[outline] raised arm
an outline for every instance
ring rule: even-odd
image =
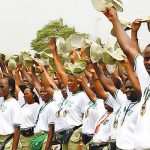
[[[140,48],[138,42],[138,38],[137,34],[139,29],[141,25],[140,21],[139,23],[138,20],[138,19],[134,21],[131,26],[131,38],[133,41],[136,48],[139,53],[141,53],[140,50]]]
[[[113,26],[117,39],[117,40],[119,44],[123,50],[124,52],[132,63],[134,64],[134,59],[137,55],[138,54],[138,50],[136,48],[134,43],[130,38],[122,27],[122,26],[118,18],[116,10],[112,7],[110,8],[108,8],[106,13],[104,13],[108,19],[112,22]]]
[[[116,87],[115,87],[113,82],[111,78],[106,77],[103,73],[99,65],[98,64],[94,64],[94,68],[98,78],[101,83],[106,90],[111,93],[111,95],[115,96],[116,91]]]
[[[78,80],[85,91],[89,98],[93,103],[95,103],[97,98],[96,95],[97,94],[93,94],[95,93],[87,86],[87,82],[84,77],[83,75],[82,78],[81,76],[79,80]]]
[[[38,67],[37,65],[37,67],[39,70],[41,74],[41,78],[42,84],[43,84],[45,89],[49,94],[52,98],[54,91],[54,90],[51,86],[46,75],[47,73],[46,69],[44,67],[44,65],[43,67],[40,63]]]
[[[50,49],[53,55],[54,60],[57,70],[58,73],[61,79],[61,81],[62,81],[64,86],[66,87],[68,84],[68,78],[67,74],[66,74],[64,69],[58,56],[56,48],[56,43],[54,39],[53,39],[51,40],[50,41]]]
[[[127,58],[124,58],[126,59],[122,62],[126,69],[128,74],[128,77],[136,93],[140,100],[142,94],[141,91],[141,89],[139,81],[134,71],[133,67]]]

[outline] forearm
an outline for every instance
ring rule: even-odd
[[[31,77],[27,72],[25,68],[24,67],[22,71],[21,71],[23,76],[27,79],[30,85],[33,85],[33,82]]]
[[[113,96],[115,94],[116,90],[116,89],[111,78],[107,78],[103,73],[99,67],[98,68],[97,64],[94,64],[94,68],[98,78],[101,83],[105,89],[111,93]]]
[[[15,127],[13,138],[12,150],[17,150],[19,140],[20,136],[20,127],[16,128]]]
[[[86,93],[91,101],[95,103],[95,102],[97,98],[93,91],[87,86],[87,83],[85,79],[83,77],[81,84]]]
[[[138,42],[137,32],[133,31],[131,31],[131,38],[135,46],[137,51],[139,52],[137,53],[141,53],[140,50],[140,48]]]
[[[55,52],[53,52],[53,56],[54,60],[57,70],[58,73],[61,79],[61,80],[66,88],[67,84],[68,86],[68,79],[67,74],[66,74],[64,69],[61,63],[57,53]]]
[[[122,27],[122,26],[117,16],[115,17],[113,17],[112,22],[115,32],[117,39],[118,42],[121,47],[126,55],[127,55],[129,59],[133,62],[134,59],[138,52],[137,51],[133,41],[132,41],[125,31]]]
[[[46,144],[45,150],[50,150],[51,145],[54,132],[54,125],[49,125],[49,129],[48,136]]]

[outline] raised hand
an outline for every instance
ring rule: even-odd
[[[117,18],[117,12],[113,7],[109,7],[109,9],[108,7],[106,12],[103,12],[106,17],[107,17],[112,23],[113,19]]]
[[[132,32],[137,32],[139,29],[141,25],[141,22],[139,22],[139,19],[135,19],[137,20],[133,21],[131,26]]]

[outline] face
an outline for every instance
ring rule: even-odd
[[[23,78],[23,83],[24,85],[28,85],[29,83],[27,79],[25,78]]]
[[[40,91],[40,95],[42,99],[42,101],[47,102],[49,101],[51,97],[50,96],[45,90],[44,87],[41,87]]]
[[[31,89],[27,88],[24,90],[24,98],[26,102],[26,103],[31,104],[35,102],[35,98],[34,100],[35,97],[35,95],[36,94],[32,93]]]
[[[68,75],[68,87],[70,92],[77,93],[75,92],[79,91],[79,84],[76,78],[72,75]]]
[[[127,80],[125,84],[125,93],[127,96],[128,100],[135,101],[137,100],[137,96],[135,95],[137,95],[132,85],[131,84],[130,80]]]
[[[68,96],[67,91],[63,84],[62,83],[60,90],[61,88],[61,92],[64,98],[66,99]]]
[[[145,49],[143,54],[144,60],[144,64],[146,69],[150,76],[150,45],[149,47],[145,47],[147,48]]]
[[[10,93],[11,89],[8,83],[8,80],[6,79],[0,79],[0,97],[4,97],[8,95]]]

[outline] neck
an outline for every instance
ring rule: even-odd
[[[4,100],[6,100],[13,97],[11,96],[13,95],[6,95],[5,97],[4,95]]]

